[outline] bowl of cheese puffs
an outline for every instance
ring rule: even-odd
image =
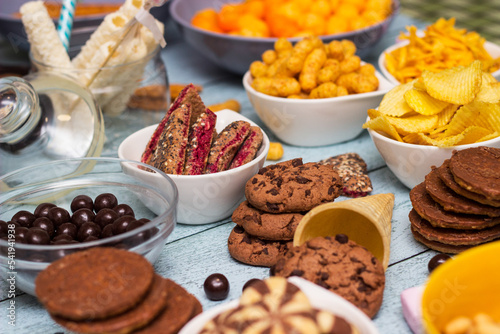
[[[355,43],[361,55],[366,55],[385,33],[399,9],[399,0],[361,0],[354,3],[348,0],[315,2],[286,0],[282,1],[266,0],[222,0],[216,1],[194,0],[171,0],[170,13],[185,41],[199,54],[224,69],[241,75],[246,72],[251,62],[259,58],[262,52],[272,47],[277,39],[283,37],[295,43],[305,36],[317,36],[326,42],[334,40],[349,39]]]
[[[363,62],[356,53],[357,49],[354,43],[348,40],[332,41],[326,44],[318,37],[307,37],[294,44],[283,38],[276,41],[273,48],[265,51],[259,60],[253,61],[242,80],[249,99],[257,114],[270,130],[281,140],[291,145],[308,147],[330,145],[350,140],[358,136],[363,130],[362,125],[366,118],[366,110],[377,106],[386,92],[394,86],[378,72],[373,65]]]

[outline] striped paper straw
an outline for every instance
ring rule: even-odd
[[[60,39],[62,43],[67,51],[69,47],[69,42],[71,34],[72,24],[73,26],[74,13],[76,4],[76,0],[62,0],[62,7],[60,13],[59,22],[57,30]]]

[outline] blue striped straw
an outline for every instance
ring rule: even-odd
[[[69,42],[71,34],[72,24],[73,26],[74,13],[76,4],[76,0],[62,0],[62,7],[60,12],[59,23],[57,29],[58,34],[61,41],[67,51],[69,47]]]

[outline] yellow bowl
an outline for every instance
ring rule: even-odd
[[[473,317],[479,313],[484,313],[492,317],[494,321],[500,322],[500,240],[484,245],[475,247],[464,252],[436,268],[430,276],[422,297],[422,313],[424,326],[428,334],[441,334],[447,323],[457,316]]]
[[[378,194],[365,197],[351,199],[339,202],[327,203],[316,207],[307,213],[301,220],[296,230],[294,237],[294,246],[298,246],[315,237],[322,236],[333,236],[337,234],[345,234],[353,241],[369,250],[382,264],[386,270],[389,262],[390,248],[391,222],[394,200],[394,194]]]

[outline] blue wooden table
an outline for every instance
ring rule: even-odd
[[[374,190],[371,194],[393,193],[395,197],[392,226],[390,265],[386,273],[386,284],[382,306],[374,321],[381,333],[411,333],[403,317],[399,294],[405,289],[425,283],[428,276],[427,263],[435,253],[414,240],[411,233],[408,214],[411,209],[409,189],[400,183],[386,166],[367,133],[363,133],[353,140],[335,145],[315,148],[307,148],[284,145],[283,161],[301,156],[305,162],[320,160],[341,153],[354,152],[360,154],[367,163]],[[198,298],[206,310],[220,303],[207,300],[203,291],[203,282],[208,275],[217,272],[222,273],[229,279],[231,290],[227,301],[238,298],[244,283],[251,278],[265,278],[269,276],[269,269],[242,264],[232,259],[227,251],[227,238],[234,225],[229,218],[220,222],[198,226],[178,224],[169,238],[155,267],[158,273],[179,283]],[[202,98],[207,105],[233,98],[241,102],[241,113],[266,129],[252,108],[242,85],[242,77],[224,71],[210,63],[184,43],[173,26],[168,24],[167,45],[162,54],[168,70],[170,83],[195,83],[203,86]],[[16,297],[16,328],[7,325],[8,292],[6,281],[1,281],[0,286],[0,333],[58,333],[67,331],[54,323],[36,298],[19,291]],[[118,118],[105,118],[106,130],[106,140],[103,156],[116,157],[119,144],[127,136],[145,126],[157,123],[162,118],[163,113],[127,111]],[[365,60],[375,65],[379,54],[388,46],[392,44],[401,31],[409,24],[421,28],[425,25],[400,14],[392,24],[388,32]],[[270,131],[266,131],[272,141],[278,141]],[[341,196],[338,201],[348,199]]]

